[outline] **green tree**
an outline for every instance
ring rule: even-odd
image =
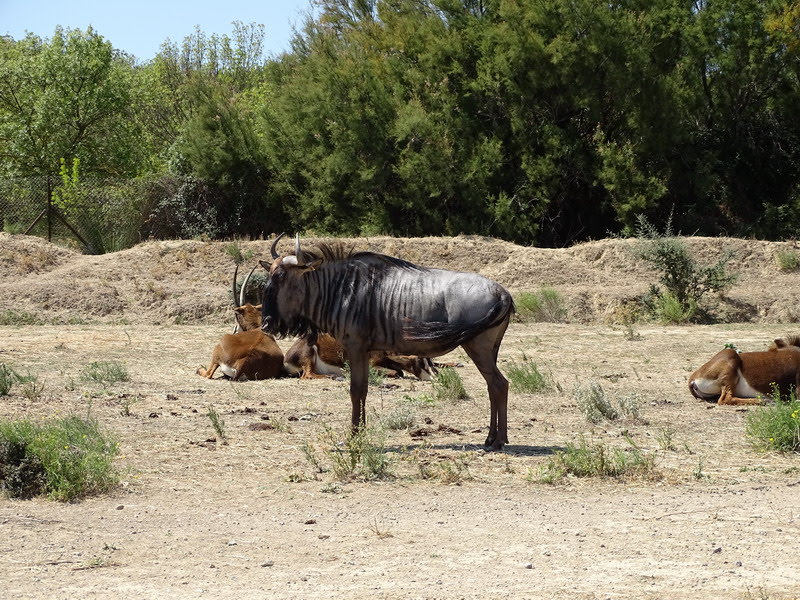
[[[141,149],[137,142],[137,132],[130,110],[133,92],[131,84],[132,60],[113,50],[112,46],[90,27],[85,31],[57,27],[52,38],[44,40],[30,33],[20,41],[6,40],[0,45],[0,168],[6,175],[58,175],[60,158],[79,158],[84,173],[122,176],[136,174],[142,159]]]

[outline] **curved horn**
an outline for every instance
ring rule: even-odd
[[[239,302],[238,306],[242,306],[244,303],[245,293],[245,289],[248,283],[250,278],[255,270],[258,266],[258,262],[250,271],[246,277],[240,289],[240,293]]]
[[[299,234],[297,232],[295,242],[295,257],[296,255],[298,265],[305,265],[305,262],[302,251],[300,245]]]
[[[240,302],[238,305],[237,303],[236,284],[238,272],[238,262],[235,266],[232,282],[232,294],[234,306],[237,308],[240,306]]]
[[[273,260],[278,258],[279,256],[276,250],[276,247],[279,240],[283,237],[284,233],[282,233],[276,237],[271,246],[270,250]]]

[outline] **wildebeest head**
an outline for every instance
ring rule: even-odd
[[[304,276],[318,267],[323,260],[315,256],[306,257],[300,247],[299,234],[295,239],[295,253],[281,257],[275,249],[283,233],[273,241],[271,248],[272,262],[260,261],[260,263],[270,274],[264,288],[262,302],[262,330],[280,337],[289,335],[300,336],[316,331],[316,327],[302,313],[303,306],[308,296]]]

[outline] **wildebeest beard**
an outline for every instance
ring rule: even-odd
[[[318,328],[310,321],[306,318],[300,315],[288,317],[284,317],[280,312],[278,307],[277,294],[278,290],[276,286],[267,284],[264,288],[262,302],[262,329],[266,332],[280,338],[291,336],[303,337],[310,334],[316,336],[318,332]]]

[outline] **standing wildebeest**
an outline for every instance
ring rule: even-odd
[[[499,450],[507,441],[507,407],[508,383],[497,367],[498,349],[515,308],[511,296],[502,286],[480,275],[421,267],[400,259],[374,253],[345,251],[341,246],[320,245],[317,252],[303,252],[297,236],[294,255],[279,256],[276,250],[279,235],[271,245],[272,263],[260,262],[270,272],[262,300],[263,329],[278,336],[329,333],[341,343],[350,360],[351,378],[352,426],[356,428],[364,424],[370,351],[385,351],[422,357],[437,357],[462,346],[487,382],[490,401],[490,428],[485,444]]]

